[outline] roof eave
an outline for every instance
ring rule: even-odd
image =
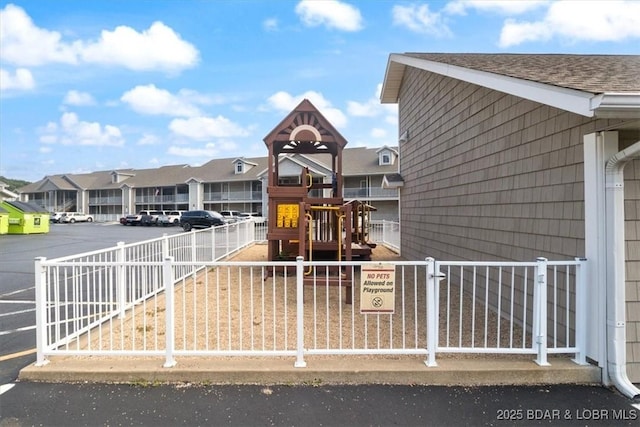
[[[399,54],[390,54],[389,62],[381,96],[381,102],[393,103],[398,101],[399,93],[405,67],[408,66],[470,83],[554,107],[588,117],[593,117],[594,113],[591,102],[594,95],[593,93],[546,84],[467,68]],[[402,68],[392,65],[395,63],[401,64]]]
[[[19,194],[16,193],[4,187],[0,189],[0,192],[8,197],[15,198],[19,197]]]
[[[636,119],[640,118],[640,92],[636,93],[606,93],[597,95],[592,98],[591,103],[592,109],[596,117],[602,118]]]
[[[389,57],[386,70],[380,97],[382,103],[389,103],[393,104],[398,102],[399,98],[399,93],[403,78],[406,65],[399,60],[403,56],[399,54],[391,54]]]

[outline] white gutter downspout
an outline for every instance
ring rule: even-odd
[[[607,258],[606,262],[607,278],[606,282],[607,296],[607,363],[609,375],[613,384],[618,390],[629,398],[633,398],[640,394],[640,390],[633,385],[628,378],[626,370],[626,340],[625,333],[626,329],[625,306],[625,246],[624,223],[624,180],[623,169],[627,162],[640,155],[640,140],[629,147],[612,156],[606,163],[605,172],[605,182],[606,226]]]

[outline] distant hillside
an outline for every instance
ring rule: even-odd
[[[16,191],[17,189],[31,183],[28,181],[20,180],[7,178],[3,176],[0,176],[0,181],[5,183],[10,191]]]

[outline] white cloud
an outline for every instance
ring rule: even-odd
[[[465,15],[468,9],[474,9],[478,11],[496,13],[507,15],[521,14],[549,4],[549,0],[519,0],[515,1],[499,0],[455,0],[448,3],[443,10],[445,13]]]
[[[155,145],[159,143],[160,142],[158,137],[152,134],[145,133],[137,142],[137,145]]]
[[[214,143],[207,143],[204,147],[196,148],[191,147],[171,146],[168,150],[168,154],[173,155],[184,157],[210,157],[208,158],[215,157],[219,154],[219,151]]]
[[[12,74],[8,71],[4,69],[0,69],[0,91],[11,90],[32,90],[35,86],[35,82],[31,73],[28,69],[21,68],[16,69],[14,74]]]
[[[76,46],[61,41],[61,33],[38,28],[22,8],[9,3],[4,9],[0,9],[0,59],[17,65],[30,66],[35,66],[53,62],[57,62],[73,64],[77,63]]]
[[[378,115],[380,111],[379,105],[380,104],[378,100],[372,98],[364,103],[360,103],[355,101],[347,101],[348,108],[347,110],[350,115],[358,117],[374,117]]]
[[[127,26],[119,26],[113,31],[103,30],[98,42],[87,44],[82,50],[81,56],[86,61],[92,63],[99,63],[107,65],[118,65],[135,70],[151,70],[158,69],[170,71],[176,71],[193,67],[199,60],[199,54],[196,48],[184,40],[169,27],[160,22],[154,22],[149,28],[140,33]]]
[[[58,139],[56,135],[52,134],[46,134],[48,135],[43,135],[39,138],[40,142],[44,143],[45,144],[53,144],[57,143]],[[50,132],[56,132],[57,129],[51,129]]]
[[[267,99],[268,103],[271,108],[287,113],[291,112],[304,99],[308,99],[321,113],[331,124],[337,128],[344,128],[347,124],[347,117],[338,109],[333,107],[329,101],[325,99],[323,95],[314,91],[309,91],[297,96],[293,96],[288,93],[283,91],[279,91]]]
[[[40,139],[41,143],[53,144],[95,146],[114,146],[118,147],[124,145],[124,139],[122,138],[121,131],[117,127],[110,125],[103,126],[96,122],[90,122],[80,121],[75,113],[66,112],[62,116],[59,123],[49,122],[46,126]]]
[[[176,134],[182,136],[195,140],[205,140],[213,138],[240,137],[244,137],[249,135],[248,131],[237,124],[224,117],[220,116],[214,118],[198,116],[185,119],[173,119],[169,125],[169,129]]]
[[[39,152],[45,154],[49,153],[53,151],[51,147],[49,146],[42,146],[39,148]]]
[[[499,43],[500,47],[505,48],[531,41],[546,41],[552,38],[553,33],[549,28],[547,24],[543,22],[518,22],[512,19],[506,20],[501,32]]]
[[[268,18],[263,21],[263,28],[267,31],[277,31],[279,28],[279,24],[277,19],[275,18]]]
[[[172,94],[166,90],[157,88],[154,84],[143,86],[138,86],[124,93],[120,99],[131,107],[135,111],[142,114],[155,115],[164,115],[184,117],[200,116],[200,111],[191,101],[199,103],[204,103],[206,99],[198,97],[192,92],[181,92],[177,96]]]
[[[37,27],[24,10],[17,6],[10,4],[0,11],[0,58],[4,61],[20,66],[38,66],[50,63],[78,64],[82,62],[106,65],[120,66],[134,70],[160,70],[174,72],[195,66],[199,59],[199,53],[195,47],[181,38],[178,34],[161,22],[155,22],[146,30],[139,32],[127,26],[120,26],[111,31],[103,30],[97,41],[87,41],[83,40],[63,41],[61,33]]]
[[[418,5],[412,5],[404,6],[398,5],[394,6],[392,10],[393,24],[406,28],[413,32],[440,37],[447,37],[452,34],[443,17],[439,12],[430,12],[428,4]]]
[[[396,108],[395,114],[390,114],[385,117],[385,123],[395,126],[399,125],[398,124],[398,112]]]
[[[326,0],[322,1],[310,0],[301,0],[296,7],[295,11],[299,16],[305,25],[312,27],[323,25],[329,28],[346,31],[357,31],[363,28],[361,12],[353,6],[343,2],[335,0]]]
[[[63,103],[67,105],[78,106],[86,106],[95,105],[95,101],[92,96],[92,95],[86,92],[82,92],[74,90],[67,91],[67,93],[63,101]]]
[[[551,4],[543,20],[533,22],[510,19],[506,20],[500,36],[499,46],[504,48],[532,41],[543,41],[558,37],[572,42],[580,40],[593,41],[619,41],[627,39],[640,38],[640,2],[634,1],[569,1],[563,0]]]
[[[373,138],[382,139],[382,138],[386,138],[388,133],[387,132],[385,129],[379,128],[373,128],[370,133]]]
[[[373,96],[363,103],[355,101],[347,101],[348,108],[348,112],[351,116],[360,117],[376,117],[381,115],[390,116],[392,117],[391,122],[395,122],[397,119],[398,104],[384,104],[380,103],[380,96],[382,88],[382,84],[377,84],[375,96]]]
[[[375,95],[364,102],[348,101],[348,111],[351,116],[365,118],[359,122],[365,123],[366,128],[370,129],[368,133],[369,137],[364,140],[360,140],[350,141],[350,143],[354,143],[358,146],[371,146],[372,139],[383,140],[388,144],[390,139],[389,135],[397,133],[398,113],[398,104],[384,104],[380,103],[380,97],[382,89],[381,83],[376,86]],[[373,141],[374,145],[380,142]]]

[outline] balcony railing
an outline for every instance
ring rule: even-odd
[[[135,201],[137,203],[168,203],[187,202],[189,201],[189,197],[188,193],[178,193],[180,194],[158,195],[150,195],[136,196]]]
[[[92,205],[121,205],[122,203],[122,197],[120,196],[111,196],[109,197],[90,197],[89,200],[89,204]]]
[[[30,198],[29,201],[29,203],[34,204],[38,206],[42,206],[44,207],[46,206],[46,202],[45,199],[40,198],[38,199]]]
[[[377,187],[360,187],[356,188],[344,188],[343,192],[346,199],[371,198],[386,198],[391,199],[398,198],[398,193],[397,189],[388,189]]]
[[[206,202],[217,201],[262,201],[262,191],[229,191],[227,192],[208,192],[204,194],[204,199]]]

